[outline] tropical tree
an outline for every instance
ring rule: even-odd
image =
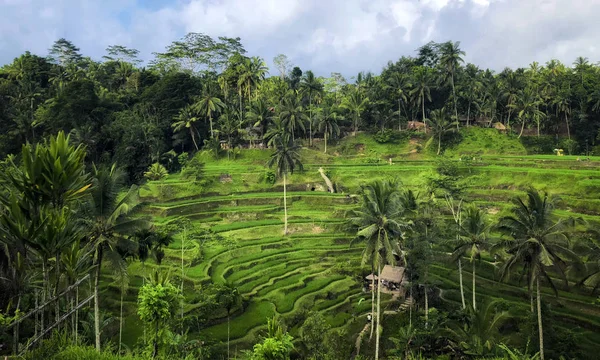
[[[327,143],[328,137],[339,136],[340,132],[340,129],[338,125],[339,120],[340,121],[344,119],[336,112],[336,110],[330,107],[325,107],[317,114],[318,130],[323,132],[324,136],[324,153],[327,153]]]
[[[350,92],[349,96],[345,97],[342,102],[341,107],[346,109],[353,114],[353,124],[354,122],[353,131],[353,135],[355,136],[358,129],[358,125],[360,121],[361,117],[361,113],[365,111],[366,107],[369,103],[369,98],[364,96],[362,91],[358,88],[353,88],[355,89]]]
[[[197,131],[195,125],[196,121],[198,120],[196,111],[193,106],[188,105],[180,110],[178,114],[173,119],[177,121],[172,124],[174,131],[179,132],[185,129],[185,128],[189,129],[190,134],[194,145],[196,150],[200,150],[199,149],[196,139]]]
[[[464,212],[464,218],[461,218],[461,222],[459,228],[459,236],[455,245],[452,256],[455,259],[459,259],[469,254],[472,265],[472,305],[473,309],[477,310],[476,301],[476,271],[475,260],[481,259],[481,251],[488,247],[488,234],[490,229],[490,225],[486,218],[485,213],[475,206],[471,205],[466,208]]]
[[[532,88],[528,87],[521,92],[517,101],[517,106],[519,110],[518,116],[522,123],[521,131],[520,132],[519,137],[521,137],[523,133],[526,124],[528,120],[534,120],[538,125],[538,137],[539,135],[539,121],[545,115],[539,109],[541,102],[538,95],[534,91]]]
[[[292,173],[297,169],[302,170],[303,168],[300,157],[299,151],[301,147],[295,144],[293,139],[288,134],[284,134],[283,136],[277,138],[275,142],[275,149],[268,163],[269,167],[276,166],[277,175],[283,177],[283,188],[284,210],[284,235],[288,235],[287,195],[286,192],[287,175]]]
[[[509,236],[494,247],[505,250],[507,256],[501,268],[501,279],[506,280],[515,269],[522,269],[527,280],[530,293],[534,285],[536,289],[537,311],[540,351],[540,359],[544,360],[544,348],[541,306],[542,301],[540,280],[542,276],[558,295],[554,282],[547,270],[550,266],[563,276],[564,280],[568,284],[565,273],[569,261],[578,262],[579,258],[567,247],[566,227],[568,223],[566,219],[557,219],[553,213],[557,199],[552,198],[533,189],[528,189],[525,199],[517,198],[513,199],[513,205],[512,214],[501,219],[499,225],[499,229]]]
[[[247,119],[253,127],[258,127],[260,130],[260,136],[262,140],[267,132],[268,126],[271,121],[272,117],[274,116],[273,111],[274,109],[268,105],[269,104],[260,97],[249,106],[246,115]]]
[[[285,126],[289,128],[292,136],[292,141],[295,141],[295,131],[299,128],[304,132],[306,132],[305,124],[308,120],[301,103],[298,98],[297,94],[294,92],[289,92],[283,100],[281,104],[279,113],[279,117]]]
[[[388,79],[388,86],[393,89],[395,93],[398,98],[398,126],[399,124],[398,130],[401,130],[401,114],[402,104],[407,102],[410,91],[411,84],[410,84],[408,76],[404,74],[398,72],[394,72]],[[405,109],[406,116],[409,117]]]
[[[441,150],[441,146],[442,136],[447,133],[453,131],[457,121],[450,122],[445,109],[436,109],[431,112],[431,119],[425,119],[425,121],[430,127],[432,131],[432,135],[437,139],[438,144],[437,151],[437,155],[440,155]]]
[[[500,332],[501,327],[505,324],[509,317],[508,312],[500,310],[498,302],[488,301],[480,309],[476,310],[470,306],[467,313],[466,320],[454,323],[447,329],[447,333],[455,351],[460,351],[464,354],[473,357],[483,357],[493,354]]]
[[[455,88],[455,77],[456,71],[464,61],[461,57],[465,55],[465,52],[460,49],[460,42],[449,42],[441,44],[438,50],[440,54],[439,60],[440,64],[449,75],[452,89],[452,95],[454,104],[455,116],[455,120],[458,128],[458,119],[457,100]]]
[[[213,120],[213,114],[220,111],[225,107],[225,103],[211,91],[210,87],[206,84],[203,89],[202,94],[197,102],[193,105],[193,109],[198,113],[205,116],[209,119],[210,129],[211,138],[214,137]],[[194,141],[195,146],[198,150],[195,140]],[[194,138],[194,135],[191,136]]]
[[[425,101],[427,100],[431,101],[431,93],[430,89],[431,77],[427,68],[421,66],[413,69],[413,88],[410,92],[410,94],[416,101],[416,102],[421,104],[422,112],[422,121],[426,123],[425,106]],[[427,131],[427,126],[425,125],[425,131]]]
[[[217,295],[218,301],[225,308],[227,312],[228,329],[227,330],[227,357],[229,360],[230,344],[230,320],[231,310],[240,303],[241,299],[240,293],[236,287],[231,284],[225,284],[219,291]]]
[[[378,276],[377,293],[377,310],[374,323],[377,327],[375,359],[379,356],[380,318],[381,271],[384,264],[395,264],[395,255],[402,255],[400,244],[403,229],[407,225],[401,221],[402,210],[400,199],[399,183],[394,180],[378,180],[361,187],[361,203],[360,208],[352,213],[349,223],[357,231],[356,236],[351,242],[351,246],[357,243],[365,243],[365,247],[362,253],[362,264],[370,263],[374,274],[376,268]],[[375,281],[373,276],[372,285],[372,315],[373,312]],[[371,337],[373,333],[373,327],[371,327]]]
[[[94,279],[94,286],[95,340],[96,349],[100,352],[101,344],[99,290],[103,259],[107,255],[112,262],[119,264],[122,260],[117,251],[119,241],[123,241],[125,235],[133,235],[137,229],[150,226],[146,218],[135,218],[131,216],[139,204],[138,187],[133,184],[126,192],[124,196],[119,194],[124,190],[125,178],[125,173],[114,164],[110,166],[93,166],[92,173],[93,179],[90,199],[83,209],[86,224],[89,229],[89,238],[95,248],[94,261],[95,272]]]
[[[301,91],[308,96],[309,100],[309,138],[309,145],[312,146],[312,134],[313,112],[313,100],[315,96],[323,92],[323,84],[315,77],[313,72],[309,70],[310,71],[306,71],[300,83]]]

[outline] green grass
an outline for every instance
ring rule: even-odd
[[[346,330],[354,337],[365,322],[354,320],[370,310],[370,294],[362,294],[361,285],[354,277],[339,274],[330,269],[360,258],[361,247],[348,247],[353,234],[344,234],[338,227],[348,212],[357,206],[354,198],[347,196],[356,193],[362,183],[380,178],[397,177],[405,187],[423,193],[428,177],[433,175],[437,160],[428,149],[416,153],[418,147],[424,148],[427,140],[412,139],[380,144],[367,134],[358,134],[329,145],[327,154],[322,154],[322,143],[317,141],[312,149],[302,149],[305,171],[294,173],[288,180],[288,211],[291,234],[283,236],[283,199],[281,179],[272,185],[263,181],[270,150],[243,150],[235,160],[215,159],[204,153],[199,155],[205,166],[205,175],[208,185],[201,188],[173,173],[160,183],[151,182],[141,191],[146,203],[143,211],[152,216],[157,226],[166,226],[182,216],[190,220],[192,229],[209,232],[208,239],[187,241],[183,260],[196,263],[185,268],[185,282],[198,287],[209,282],[234,284],[244,296],[246,307],[231,317],[231,338],[239,349],[249,349],[265,326],[267,318],[275,314],[291,320],[305,308],[323,313],[332,327]],[[495,129],[470,128],[463,131],[461,143],[446,150],[445,157],[457,164],[462,173],[470,175],[465,198],[490,212],[492,220],[509,213],[511,198],[521,195],[530,185],[563,198],[555,213],[561,217],[579,217],[588,221],[600,221],[600,178],[596,169],[600,164],[600,156],[577,162],[577,156],[529,155],[518,138],[501,134]],[[597,338],[593,330],[600,331],[600,310],[592,304],[595,298],[577,289],[561,290],[557,300],[546,286],[543,295],[561,321],[557,326],[570,327],[574,322],[588,326],[581,344],[593,344]],[[503,298],[515,308],[528,311],[529,299],[525,288],[515,282],[498,283],[493,265],[483,260],[478,266],[477,289],[478,299]],[[440,255],[440,260],[431,266],[430,277],[442,288],[449,307],[460,304],[457,269]],[[207,329],[189,335],[212,341],[226,341],[227,325],[224,311],[217,310]],[[163,267],[175,275],[179,274],[182,234],[177,234],[174,242],[167,250]],[[136,290],[141,284],[141,265],[132,263],[132,291],[127,297],[127,312],[134,311]],[[324,182],[317,171],[322,166],[341,192],[336,194],[308,190]],[[132,346],[141,331],[136,314],[128,313],[126,324],[126,343]],[[466,296],[470,298],[470,271],[464,271]],[[219,177],[226,174],[231,176],[231,182],[220,182]],[[384,296],[384,306],[391,306],[390,296]],[[476,157],[475,161],[464,162],[465,155]],[[298,325],[288,330],[297,335]],[[117,310],[115,302],[111,300],[111,309]],[[149,260],[146,271],[154,267]],[[113,294],[113,286],[104,290]]]

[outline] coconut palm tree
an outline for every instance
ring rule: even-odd
[[[302,105],[298,98],[297,94],[294,92],[289,92],[287,96],[283,100],[280,106],[279,116],[284,125],[289,128],[292,136],[292,141],[295,141],[295,131],[299,128],[304,132],[306,132],[305,123],[309,120],[305,113]]]
[[[94,295],[95,301],[94,305],[95,319],[95,341],[96,349],[100,352],[100,330],[99,285],[103,262],[105,255],[116,262],[121,259],[117,253],[117,243],[126,235],[133,235],[137,229],[149,227],[149,222],[144,218],[134,218],[130,216],[136,209],[139,204],[138,189],[135,185],[131,186],[123,196],[119,195],[124,188],[125,173],[114,164],[110,167],[106,166],[98,167],[94,165],[92,171],[93,179],[90,200],[84,207],[83,211],[90,233],[89,237],[95,248],[94,261],[95,270],[94,281]]]
[[[456,124],[458,129],[458,123],[457,100],[455,89],[455,77],[456,71],[464,61],[462,58],[466,53],[460,49],[460,42],[452,42],[448,41],[448,42],[441,44],[439,49],[440,55],[439,61],[442,66],[450,77],[451,84],[454,104],[455,116]]]
[[[541,103],[538,95],[534,91],[530,86],[521,91],[518,97],[516,107],[519,109],[518,116],[522,123],[521,131],[520,132],[519,137],[521,137],[523,133],[525,125],[528,120],[533,120],[538,122],[538,136],[539,134],[539,119],[545,115],[538,109]]]
[[[181,131],[188,127],[191,137],[196,150],[200,150],[199,149],[196,139],[197,131],[195,127],[195,122],[198,120],[196,111],[193,106],[188,105],[180,110],[178,114],[174,118],[175,122],[171,125],[176,132]]]
[[[431,119],[425,119],[425,121],[430,127],[432,131],[432,136],[437,137],[438,146],[437,151],[437,155],[440,155],[441,149],[441,144],[442,136],[447,133],[454,131],[454,126],[456,125],[457,121],[450,122],[446,111],[443,107],[442,109],[436,109],[431,112]]]
[[[358,130],[358,126],[361,117],[361,113],[365,111],[366,107],[369,103],[369,98],[364,96],[362,91],[357,87],[346,97],[342,101],[341,107],[346,109],[350,111],[353,115],[354,128],[353,129],[353,135],[355,136]]]
[[[227,349],[228,353],[227,358],[230,359],[229,355],[230,347],[229,349],[230,341],[230,320],[231,310],[241,302],[240,294],[237,288],[231,284],[227,283],[220,290],[217,294],[217,298],[219,303],[226,309],[227,313],[228,328],[227,331]]]
[[[459,259],[469,254],[472,265],[472,305],[473,309],[477,310],[476,301],[476,273],[475,260],[481,258],[481,251],[488,247],[488,234],[490,229],[490,225],[486,218],[485,213],[475,206],[471,205],[466,208],[459,227],[459,236],[455,244],[454,250],[452,256],[454,260]]]
[[[303,168],[300,157],[299,151],[301,147],[295,144],[292,138],[288,134],[284,134],[281,136],[276,138],[275,143],[275,149],[268,163],[269,167],[275,166],[277,171],[277,175],[283,177],[284,220],[284,235],[288,235],[287,195],[286,190],[287,175],[292,173],[297,169],[302,170]]]
[[[290,130],[285,122],[281,120],[280,116],[277,115],[271,118],[271,125],[268,130],[264,135],[264,139],[267,143],[267,147],[271,147],[278,143],[278,141],[286,135],[291,135]]]
[[[430,76],[427,68],[420,66],[413,69],[413,88],[410,92],[410,95],[416,100],[416,102],[421,104],[422,110],[422,121],[426,123],[425,108],[425,101],[427,100],[431,101],[430,82],[431,84]],[[425,125],[425,131],[427,131],[427,126]]]
[[[202,94],[197,102],[192,106],[195,112],[205,116],[209,119],[211,139],[214,137],[213,120],[213,114],[222,110],[225,106],[224,102],[212,92],[208,84],[205,84],[203,88]],[[196,145],[195,139],[194,144]]]
[[[565,273],[568,261],[578,262],[579,258],[567,246],[566,230],[567,220],[557,218],[553,215],[556,199],[532,189],[526,191],[526,199],[516,198],[512,200],[514,205],[511,215],[503,217],[500,221],[499,229],[509,237],[496,245],[496,249],[500,248],[505,250],[507,256],[500,270],[502,280],[507,280],[514,269],[523,269],[530,292],[534,285],[536,289],[537,311],[540,351],[540,359],[544,360],[544,353],[543,330],[541,308],[541,290],[540,279],[543,277],[557,294],[557,290],[547,269],[551,267],[564,277],[564,281],[568,284]]]
[[[410,90],[411,84],[410,84],[408,76],[399,72],[395,72],[389,77],[387,86],[394,90],[395,93],[398,98],[398,117],[399,125],[398,130],[401,130],[401,112],[402,104],[408,102],[408,97]],[[408,114],[405,108],[405,113],[408,120]]]
[[[446,330],[449,339],[455,349],[460,351],[467,356],[480,358],[493,353],[502,325],[508,320],[509,316],[508,312],[498,310],[498,302],[490,301],[477,310],[469,306],[466,321],[455,322]]]
[[[394,180],[378,180],[362,187],[360,208],[352,213],[349,223],[357,231],[356,236],[351,242],[351,246],[357,243],[366,243],[362,255],[362,264],[370,263],[374,274],[374,269],[378,270],[377,301],[377,311],[374,323],[377,327],[375,360],[379,354],[380,319],[380,305],[381,271],[383,264],[395,264],[394,254],[401,255],[400,243],[403,229],[407,226],[401,221],[402,209],[398,182]],[[372,314],[373,312],[375,281],[373,276],[372,303]],[[373,325],[371,329],[371,337],[373,330]]]
[[[312,137],[313,109],[312,105],[314,97],[319,94],[323,92],[323,85],[314,75],[312,71],[308,70],[305,73],[301,81],[300,86],[301,89],[304,94],[308,95],[309,101],[309,145],[312,146]]]
[[[258,98],[248,107],[246,116],[248,120],[253,127],[258,127],[260,130],[260,137],[262,140],[267,132],[268,126],[274,114],[273,112],[273,108],[268,105],[268,103],[261,98]]]
[[[327,153],[327,142],[328,136],[339,136],[340,132],[340,129],[338,125],[339,120],[340,121],[344,119],[331,107],[325,107],[317,114],[318,130],[323,132],[324,136],[324,153]]]

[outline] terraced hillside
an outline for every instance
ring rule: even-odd
[[[322,312],[333,327],[347,329],[350,337],[355,338],[364,325],[363,315],[370,310],[370,301],[359,302],[360,298],[371,298],[362,292],[361,274],[369,273],[367,268],[360,268],[360,247],[349,247],[352,235],[344,232],[341,226],[347,212],[356,206],[353,194],[364,181],[389,176],[399,177],[405,186],[424,193],[429,178],[435,177],[438,160],[414,151],[418,144],[412,140],[394,144],[377,144],[364,135],[346,140],[331,150],[331,155],[324,155],[319,149],[303,150],[304,172],[292,175],[288,189],[290,235],[283,236],[283,202],[280,182],[270,185],[265,164],[270,154],[269,150],[245,150],[234,160],[215,160],[207,154],[199,155],[205,164],[204,179],[211,180],[198,185],[175,174],[160,182],[150,183],[142,192],[146,204],[144,212],[153,216],[155,224],[177,230],[176,240],[168,249],[162,266],[170,268],[173,274],[180,274],[183,259],[187,314],[193,314],[197,307],[197,296],[208,283],[233,284],[244,297],[244,305],[232,311],[230,330],[232,345],[239,349],[249,348],[270,316],[280,313],[291,327],[292,335],[296,334],[306,309]],[[600,221],[600,179],[598,169],[600,157],[578,162],[576,157],[509,155],[479,155],[456,153],[448,159],[460,168],[461,182],[467,186],[466,198],[484,207],[494,220],[507,212],[510,199],[529,186],[560,195],[563,199],[558,213],[565,217],[579,217],[589,221]],[[573,328],[580,335],[582,347],[592,349],[595,341],[600,341],[600,311],[589,291],[564,288],[556,299],[547,287],[544,292],[557,320],[556,327]],[[530,297],[522,283],[498,283],[493,259],[488,256],[477,265],[479,298],[502,297],[513,309],[527,311]],[[443,292],[442,302],[451,307],[460,302],[457,272],[443,249],[436,249],[438,261],[429,271]],[[200,333],[190,333],[211,343],[227,340],[226,313],[216,312]],[[141,276],[154,264],[131,264],[131,273],[139,275],[132,282],[128,302],[135,302],[135,288],[141,284]],[[126,320],[126,337],[133,339],[140,335],[135,313]],[[325,185],[317,170],[323,167],[338,189],[338,194],[324,192]],[[396,309],[399,303],[386,296],[384,304],[388,310]],[[465,273],[465,285],[470,283],[469,275]]]

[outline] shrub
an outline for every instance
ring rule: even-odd
[[[189,154],[185,152],[183,153],[178,155],[177,159],[181,169],[185,168],[188,163],[189,159]]]
[[[554,137],[550,136],[527,136],[525,137],[521,137],[521,142],[525,147],[528,154],[552,154],[556,144]]]
[[[570,155],[574,155],[578,150],[579,146],[578,142],[573,139],[566,139],[562,141],[561,140],[560,147],[566,150],[569,156]]]
[[[201,161],[198,156],[194,156],[186,165],[183,169],[181,174],[183,179],[190,180],[195,182],[199,182],[203,179],[205,174],[204,169],[205,164]]]
[[[275,184],[276,180],[276,176],[274,172],[270,171],[266,171],[264,174],[264,182],[271,185]]]
[[[167,176],[168,176],[168,172],[165,167],[161,164],[157,162],[152,164],[144,174],[144,175],[147,179],[155,181],[160,180]]]
[[[383,143],[387,143],[393,140],[394,138],[394,133],[391,129],[387,129],[385,130],[377,133],[373,135],[373,139],[378,143],[382,144]]]

